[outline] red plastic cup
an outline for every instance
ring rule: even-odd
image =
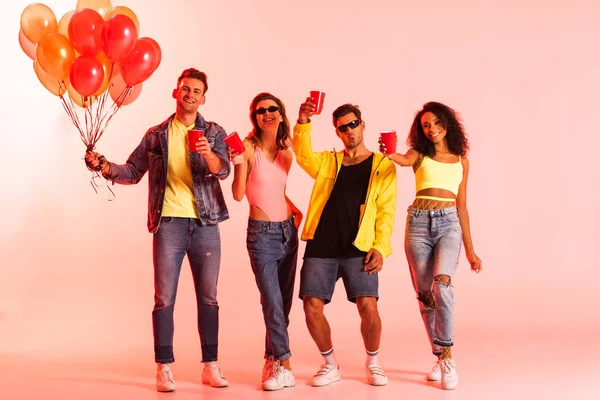
[[[325,97],[325,93],[320,91],[310,91],[310,96],[312,101],[315,105],[316,106],[316,110],[314,114],[320,114],[323,108],[324,99]]]
[[[243,143],[237,132],[234,131],[224,139],[224,140],[228,146],[232,149],[232,151],[238,154],[242,154],[244,152],[245,148]]]
[[[199,139],[199,138],[203,136],[203,130],[188,130],[188,142],[189,150],[192,152],[197,152],[196,149],[196,145]]]
[[[396,153],[397,136],[395,130],[391,130],[389,131],[384,131],[380,132],[380,134],[382,141],[385,146],[387,151],[386,154]]]

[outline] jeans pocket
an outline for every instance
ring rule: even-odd
[[[165,225],[173,222],[174,218],[175,217],[162,217],[160,222],[161,222],[162,225]]]
[[[258,235],[263,234],[269,232],[270,228],[268,225],[256,225],[252,224],[248,226],[247,230],[247,234],[250,235]]]
[[[249,251],[257,251],[266,249],[266,245],[267,239],[269,233],[269,229],[268,230],[259,232],[255,231],[248,231],[246,239],[246,246]]]
[[[459,223],[459,219],[457,214],[455,213],[449,213],[444,215],[444,219],[449,222],[454,223]]]

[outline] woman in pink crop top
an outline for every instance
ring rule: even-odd
[[[415,200],[408,210],[405,235],[405,250],[421,313],[433,352],[438,358],[427,378],[432,381],[440,381],[443,389],[454,389],[458,384],[458,377],[452,356],[454,300],[452,279],[458,263],[462,240],[472,270],[477,273],[482,269],[481,261],[474,251],[466,202],[469,164],[466,155],[469,148],[464,129],[454,110],[442,103],[428,102],[415,116],[407,141],[411,148],[406,154],[388,153],[380,138],[380,150],[398,165],[412,167],[415,174],[417,191]]]
[[[265,362],[262,374],[263,390],[272,391],[294,386],[295,382],[291,367],[288,329],[295,280],[298,248],[298,228],[302,219],[302,215],[285,194],[288,173],[292,162],[292,154],[289,149],[290,137],[290,129],[284,106],[280,99],[268,93],[261,93],[254,98],[250,106],[250,118],[254,129],[244,141],[244,154],[230,153],[234,165],[233,198],[240,202],[246,195],[250,206],[247,233],[247,248],[252,268],[261,297],[262,309],[266,328],[265,351]]]

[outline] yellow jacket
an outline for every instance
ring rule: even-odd
[[[359,249],[366,252],[373,248],[379,251],[383,257],[389,256],[392,252],[390,241],[393,229],[396,203],[396,168],[393,162],[381,154],[375,153],[365,205],[361,206],[358,234],[352,244]],[[332,190],[343,160],[343,151],[335,153],[333,151],[313,152],[311,141],[312,122],[304,124],[295,124],[292,144],[298,163],[315,181],[301,238],[303,240],[309,240],[313,239],[323,210]]]

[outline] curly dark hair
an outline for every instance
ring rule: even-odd
[[[333,111],[332,119],[333,125],[337,128],[336,124],[338,119],[350,113],[354,113],[358,119],[362,121],[361,115],[361,111],[357,105],[353,105],[349,103],[347,103],[340,106]]]
[[[439,102],[428,102],[423,105],[423,108],[416,113],[407,140],[409,146],[425,156],[433,157],[436,153],[434,144],[425,136],[421,123],[421,118],[426,112],[430,112],[436,116],[440,121],[442,125],[447,132],[445,138],[450,152],[455,155],[466,156],[469,149],[468,141],[461,120],[456,112],[451,108]]]
[[[198,70],[194,68],[189,68],[184,70],[178,78],[177,83],[177,88],[179,88],[181,81],[185,78],[189,78],[196,79],[200,80],[203,84],[204,85],[204,89],[203,94],[207,93],[208,87],[207,80],[207,76],[205,73]]]
[[[287,149],[290,145],[290,125],[286,113],[285,107],[281,100],[275,96],[269,93],[264,92],[257,95],[252,101],[249,109],[250,113],[250,117],[253,127],[253,128],[248,138],[255,146],[261,142],[261,131],[257,121],[255,112],[257,104],[264,100],[273,100],[279,108],[279,113],[281,114],[283,121],[279,124],[276,139],[276,144],[279,149]]]

